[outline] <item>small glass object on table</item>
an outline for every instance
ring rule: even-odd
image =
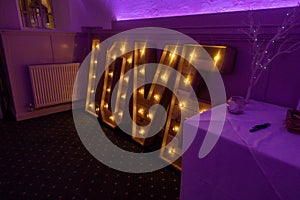
[[[242,114],[244,112],[246,104],[245,98],[241,96],[233,96],[229,98],[227,102],[227,108],[230,113],[237,114]]]

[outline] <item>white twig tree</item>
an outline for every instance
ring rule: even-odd
[[[300,41],[294,41],[290,36],[292,29],[296,28],[300,24],[299,13],[300,4],[298,2],[298,6],[292,9],[291,12],[286,13],[285,19],[283,21],[281,25],[278,29],[275,35],[269,40],[261,40],[260,38],[261,34],[259,25],[255,25],[252,14],[252,11],[250,11],[250,19],[249,32],[247,32],[248,37],[249,36],[251,44],[252,61],[251,64],[251,76],[245,99],[247,103],[248,103],[253,89],[261,77],[264,73],[270,66],[271,62],[279,56],[286,53],[290,53],[300,48]]]

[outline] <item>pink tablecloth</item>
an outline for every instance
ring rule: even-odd
[[[255,101],[251,101],[244,114],[236,115],[227,113],[225,124],[221,136],[212,151],[205,157],[200,159],[198,155],[210,120],[210,111],[202,114],[199,121],[199,116],[195,116],[185,121],[183,134],[184,141],[189,141],[189,130],[194,128],[199,124],[197,136],[190,147],[183,156],[182,173],[181,196],[181,200],[204,199],[210,199],[223,200],[221,199],[254,200],[280,199],[285,200],[291,199],[300,200],[300,135],[288,133],[285,126],[286,108]],[[271,123],[271,127],[252,133],[248,130],[255,125],[266,123]]]

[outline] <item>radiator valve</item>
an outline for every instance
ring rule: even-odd
[[[30,111],[33,112],[34,110],[34,104],[32,103],[30,103],[29,106]]]

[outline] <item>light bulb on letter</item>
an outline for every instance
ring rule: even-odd
[[[176,151],[175,147],[171,147],[168,152],[170,153],[168,154],[172,154],[176,153]]]
[[[179,128],[178,126],[175,126],[171,129],[175,132],[178,132]]]
[[[141,107],[138,111],[139,114],[143,115],[144,113],[144,109],[142,108]]]
[[[156,94],[152,97],[157,101],[161,100],[160,99],[160,95]]]
[[[144,129],[140,129],[139,132],[140,135],[144,135],[145,134],[145,130]]]

